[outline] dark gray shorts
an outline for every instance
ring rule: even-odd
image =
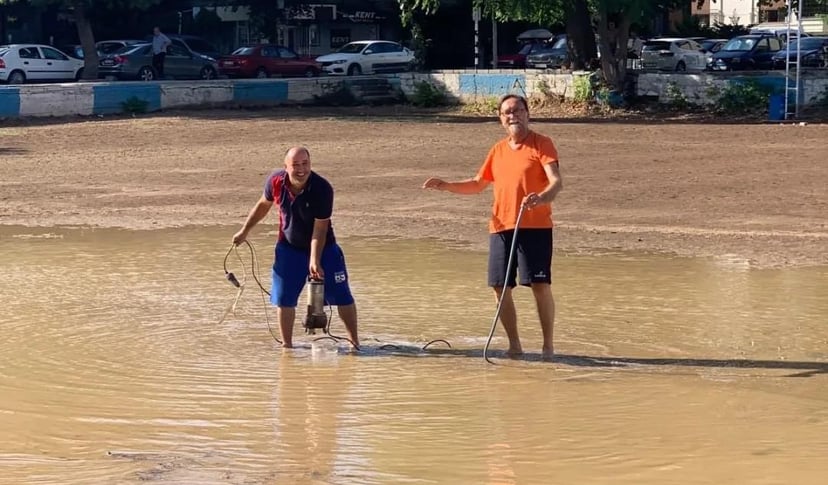
[[[516,276],[519,269],[520,285],[529,286],[533,283],[551,283],[551,265],[553,249],[553,229],[520,229],[517,236],[516,253],[513,259],[511,271],[506,286],[511,287],[516,287]],[[514,230],[509,230],[490,235],[488,270],[488,286],[493,287],[502,287],[506,279],[506,273]]]

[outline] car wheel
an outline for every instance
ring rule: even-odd
[[[255,78],[260,78],[260,79],[264,78],[268,78],[269,76],[265,68],[263,67],[259,67],[261,68],[258,68],[255,74]]]
[[[151,81],[155,79],[155,74],[153,68],[148,66],[144,66],[139,70],[138,75],[138,79],[145,81]]]
[[[83,76],[84,70],[84,68],[81,68],[76,72],[75,79],[76,82],[81,80]]]
[[[304,76],[308,78],[310,78],[318,76],[318,73],[316,69],[312,68],[307,68],[304,72]]]
[[[212,67],[208,66],[206,66],[201,69],[200,74],[200,78],[204,80],[208,80],[215,79],[217,76],[215,71]]]
[[[24,72],[19,70],[16,70],[9,74],[8,81],[9,84],[24,84],[26,81],[26,76]]]
[[[357,76],[362,74],[362,70],[360,65],[358,64],[352,64],[348,69],[347,74],[350,76]]]
[[[685,61],[679,61],[675,68],[676,72],[686,72],[686,64],[683,62]]]

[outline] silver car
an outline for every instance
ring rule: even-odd
[[[700,44],[693,40],[681,38],[660,38],[645,42],[641,54],[641,64],[643,69],[682,72],[693,70],[700,71],[705,69],[707,62],[707,56]]]

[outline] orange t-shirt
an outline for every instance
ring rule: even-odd
[[[508,137],[493,146],[478,173],[478,178],[493,183],[494,202],[489,227],[490,234],[514,229],[523,198],[530,193],[540,193],[549,185],[549,179],[544,169],[544,165],[558,162],[558,155],[555,145],[549,137],[531,131],[518,150],[510,147]],[[553,228],[551,204],[542,204],[530,209],[525,209],[519,228]]]

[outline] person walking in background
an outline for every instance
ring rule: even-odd
[[[276,306],[284,348],[292,348],[293,327],[298,299],[308,278],[324,281],[324,298],[326,303],[337,307],[338,313],[346,328],[351,345],[357,351],[359,347],[356,305],[350,289],[344,255],[335,238],[331,220],[333,209],[334,191],[332,185],[324,178],[312,170],[309,150],[301,145],[289,149],[285,156],[283,169],[272,172],[268,177],[261,197],[251,210],[241,229],[232,238],[233,244],[238,245],[245,241],[251,229],[266,216],[273,205],[277,205],[280,220],[278,240],[275,249],[275,260],[272,270],[271,303]]]
[[[562,179],[558,165],[558,152],[551,138],[529,130],[529,109],[525,98],[512,94],[502,97],[499,104],[499,118],[508,136],[494,145],[475,177],[464,181],[449,182],[436,178],[428,178],[422,187],[465,195],[476,194],[493,183],[494,200],[489,227],[490,235],[488,271],[488,283],[493,289],[498,302],[503,300],[500,319],[509,341],[508,355],[515,356],[523,353],[518,333],[516,311],[511,290],[516,286],[517,269],[520,275],[520,285],[532,287],[543,336],[542,356],[549,360],[553,355],[553,335],[555,304],[551,289],[551,266],[553,246],[553,227],[551,203],[562,188]],[[516,232],[517,268],[511,267],[511,274],[506,274],[512,242]],[[523,205],[526,209],[518,226],[518,216]]]
[[[167,49],[171,44],[170,39],[160,31],[160,28],[156,26],[153,30],[152,50],[153,54],[152,60],[152,64],[158,78],[160,79],[164,79],[164,65]]]

